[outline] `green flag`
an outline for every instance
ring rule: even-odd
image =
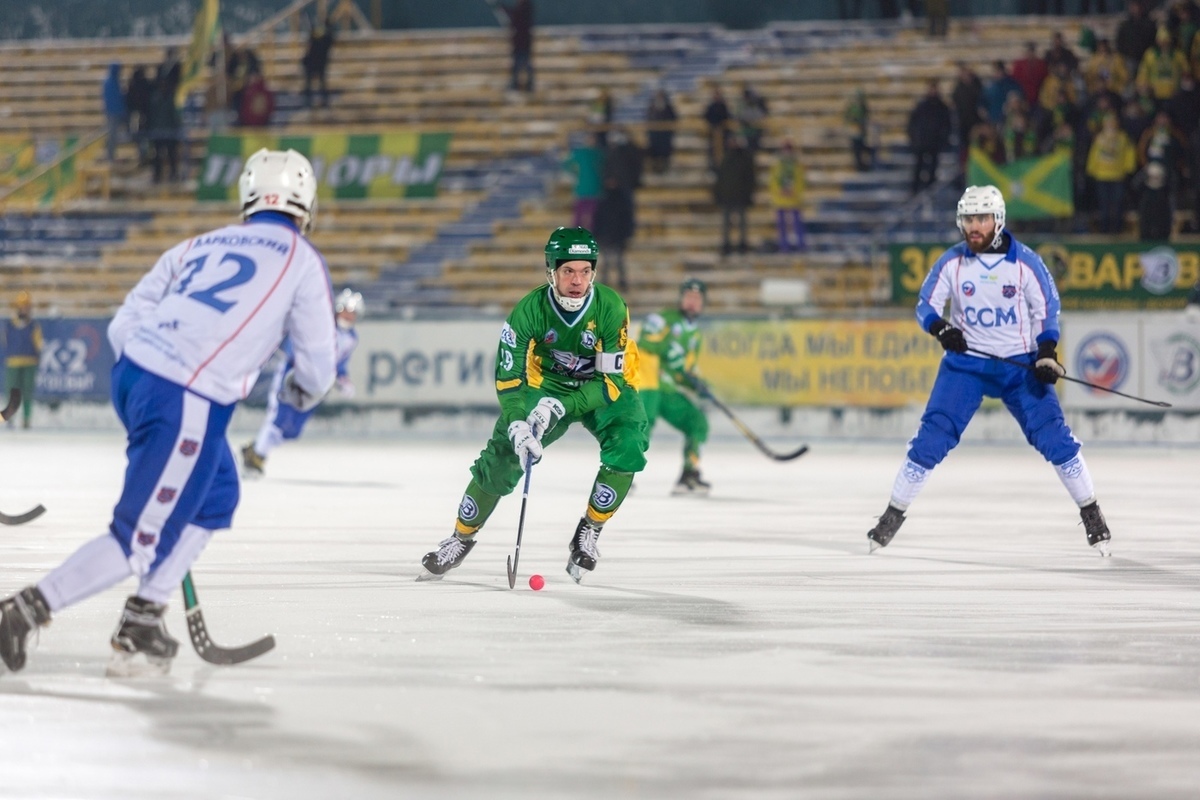
[[[192,38],[182,62],[180,83],[176,95],[176,104],[182,106],[191,87],[201,79],[208,56],[215,38],[219,19],[219,0],[201,0],[201,5],[194,20]]]
[[[994,163],[981,149],[971,147],[968,167],[968,184],[973,185],[995,185],[1005,197],[1007,218],[1017,220],[1056,217],[1069,217],[1074,215],[1071,152],[1059,149],[1043,157],[1020,159],[1002,166]]]

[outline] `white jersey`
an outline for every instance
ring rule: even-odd
[[[920,290],[916,313],[917,319],[926,331],[935,318],[940,318],[946,302],[950,302],[950,324],[962,330],[969,346],[992,355],[1008,357],[1034,352],[1041,341],[1059,339],[1060,299],[1053,280],[1041,257],[1006,233],[1009,243],[1007,252],[976,254],[963,242],[947,250],[932,267]]]
[[[109,327],[108,334],[115,354],[222,405],[242,400],[253,386],[261,369],[287,335],[293,347],[297,385],[317,397],[327,393],[335,378],[336,336],[331,283],[324,261],[314,247],[278,214],[267,212],[254,215],[250,222],[226,226],[185,241],[167,251],[130,292]]]

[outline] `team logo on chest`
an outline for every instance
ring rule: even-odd
[[[1005,298],[1010,299],[1014,298],[1016,294],[1016,285],[1006,284],[1002,286],[1002,293]]]
[[[596,344],[596,337],[593,331],[589,330],[584,330],[581,335],[581,343],[585,348],[594,349]]]
[[[974,295],[976,290],[975,286],[972,282],[968,281],[962,284],[962,291],[965,296],[970,297]]]
[[[556,342],[558,338],[558,335],[556,330],[552,328],[545,333],[543,341],[546,343],[552,344]]]

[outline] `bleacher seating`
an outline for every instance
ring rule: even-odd
[[[1048,41],[1058,19],[1004,18],[976,27],[954,26],[950,39],[935,45],[916,32],[885,23],[793,23],[755,31],[728,31],[712,25],[538,30],[536,92],[529,96],[507,90],[507,39],[500,30],[349,33],[336,43],[330,68],[331,108],[306,109],[300,101],[302,40],[292,35],[257,42],[269,84],[279,93],[278,123],[288,132],[413,129],[452,131],[453,139],[437,200],[322,203],[313,239],[328,257],[335,282],[372,286],[374,309],[414,306],[505,307],[541,279],[541,248],[550,229],[571,219],[570,183],[558,167],[569,135],[585,129],[589,105],[604,83],[618,101],[616,120],[640,132],[641,113],[653,85],[668,87],[680,117],[669,174],[648,174],[637,196],[639,232],[628,253],[631,304],[636,314],[673,300],[680,278],[694,273],[709,281],[712,311],[760,312],[762,279],[806,279],[817,306],[862,307],[887,300],[887,276],[876,249],[890,216],[907,202],[908,165],[903,121],[927,78],[939,77],[948,90],[956,59],[980,65],[1016,55],[1017,41]],[[78,275],[89,291],[66,295],[55,305],[83,311],[109,310],[170,243],[230,219],[228,206],[194,201],[192,182],[166,188],[152,185],[131,144],[123,144],[107,178],[110,199],[72,203],[75,219],[125,219],[126,235],[44,255],[10,237],[0,250],[0,270],[6,283],[33,275],[35,259],[60,261],[48,274]],[[796,143],[808,168],[810,252],[798,255],[766,252],[775,224],[764,198],[751,214],[752,254],[719,257],[720,215],[712,204],[703,113],[709,81],[718,82],[730,97],[743,82],[755,86],[770,102],[766,149],[788,136]],[[0,102],[0,133],[60,134],[101,128],[100,86],[109,62],[152,65],[179,39],[11,43],[0,46],[0,67],[6,71],[6,94]],[[841,115],[846,98],[861,85],[883,134],[879,170],[854,173]],[[200,154],[207,131],[199,94],[189,100],[189,152]],[[764,185],[769,157],[759,156]],[[934,229],[953,230],[949,215]]]

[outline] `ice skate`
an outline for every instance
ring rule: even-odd
[[[869,542],[869,553],[873,553],[880,548],[887,546],[906,519],[903,512],[889,504],[885,511],[874,528],[869,531],[867,535]]]
[[[27,653],[26,642],[29,633],[37,628],[49,624],[51,615],[45,598],[36,586],[31,586],[0,602],[0,658],[8,669],[13,672],[19,671],[25,666]]]
[[[698,470],[685,468],[679,480],[672,491],[672,495],[678,496],[683,495],[706,496],[710,493],[711,485],[702,479]]]
[[[1102,557],[1111,557],[1110,544],[1111,535],[1105,519],[1096,501],[1088,505],[1081,508],[1080,513],[1085,529],[1089,545],[1096,549]]]
[[[600,555],[597,545],[597,541],[601,531],[601,527],[589,521],[584,517],[580,521],[569,543],[570,555],[566,571],[576,583],[580,583],[585,573],[593,571]]]
[[[255,443],[251,442],[241,449],[241,453],[243,461],[242,477],[251,478],[259,478],[263,476],[265,472],[265,465],[266,457],[258,454],[253,444]]]
[[[163,616],[167,606],[134,596],[129,596],[117,628],[110,641],[114,653],[106,671],[109,677],[138,677],[167,675],[180,644],[168,634]],[[145,660],[138,658],[139,654],[144,655]]]
[[[450,537],[440,542],[437,550],[427,553],[421,561],[425,571],[417,576],[417,581],[427,581],[440,580],[450,570],[460,565],[476,543],[474,536],[463,536],[456,532]]]

